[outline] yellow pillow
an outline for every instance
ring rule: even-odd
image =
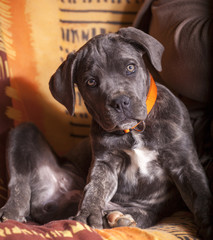
[[[0,6],[2,14],[1,36],[3,40],[2,49],[6,52],[7,58],[4,62],[7,76],[9,77],[11,86],[6,88],[6,94],[12,98],[12,107],[8,107],[6,113],[8,117],[14,119],[15,125],[26,121],[30,121],[35,123],[43,133],[58,154],[63,155],[80,140],[89,134],[90,117],[86,110],[81,97],[79,93],[76,94],[76,111],[75,116],[70,117],[64,107],[54,100],[49,91],[48,83],[51,76],[60,64],[66,57],[68,52],[79,49],[86,41],[97,34],[117,31],[121,27],[126,27],[132,24],[137,11],[143,1],[103,0],[21,0],[17,1],[3,1]]]

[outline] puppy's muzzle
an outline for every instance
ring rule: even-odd
[[[120,96],[112,100],[110,105],[115,111],[119,113],[124,112],[128,112],[130,109],[131,101],[130,103],[130,98],[127,96],[123,95],[121,96]]]

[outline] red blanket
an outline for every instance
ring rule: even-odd
[[[27,224],[21,223],[11,220],[5,222],[0,224],[0,240],[4,239],[23,240],[33,239],[37,240],[52,239],[58,240],[65,239],[70,239],[79,240],[83,239],[90,240],[101,240],[102,238],[91,228],[86,225],[73,221],[69,220],[55,221],[49,223],[41,226],[33,224]]]
[[[199,237],[197,235],[197,229],[195,223],[194,223],[192,214],[188,212],[178,212],[170,217],[163,219],[163,221],[152,227],[147,229],[141,229],[134,227],[123,227],[110,229],[106,229],[100,230],[91,228],[87,225],[71,220],[66,220],[54,221],[44,225],[39,225],[32,223],[21,223],[11,220],[9,220],[3,223],[0,223],[0,240],[6,239],[17,240],[23,240],[27,239],[34,240],[46,240],[50,239],[71,240],[114,240],[132,240],[130,239],[146,240],[199,240]]]

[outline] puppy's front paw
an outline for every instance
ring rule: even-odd
[[[0,209],[0,221],[2,222],[6,221],[10,219],[15,220],[21,222],[26,222],[26,218],[23,216],[21,216],[15,208],[10,209],[5,207],[4,207]]]
[[[114,227],[128,226],[132,227],[136,227],[136,225],[137,225],[135,221],[132,217],[132,216],[128,214],[124,215],[124,214],[118,211],[112,211],[114,212],[110,212],[107,216],[107,219],[109,226],[113,228]]]
[[[101,229],[103,228],[103,224],[101,211],[97,209],[81,209],[75,217],[71,219],[90,225],[92,228],[96,228]]]

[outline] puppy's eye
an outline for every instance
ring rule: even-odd
[[[136,68],[134,64],[129,64],[126,68],[126,73],[127,75],[131,74],[135,72]]]
[[[87,86],[92,87],[98,86],[97,85],[97,83],[95,79],[91,79],[87,80],[86,84],[87,82]]]

